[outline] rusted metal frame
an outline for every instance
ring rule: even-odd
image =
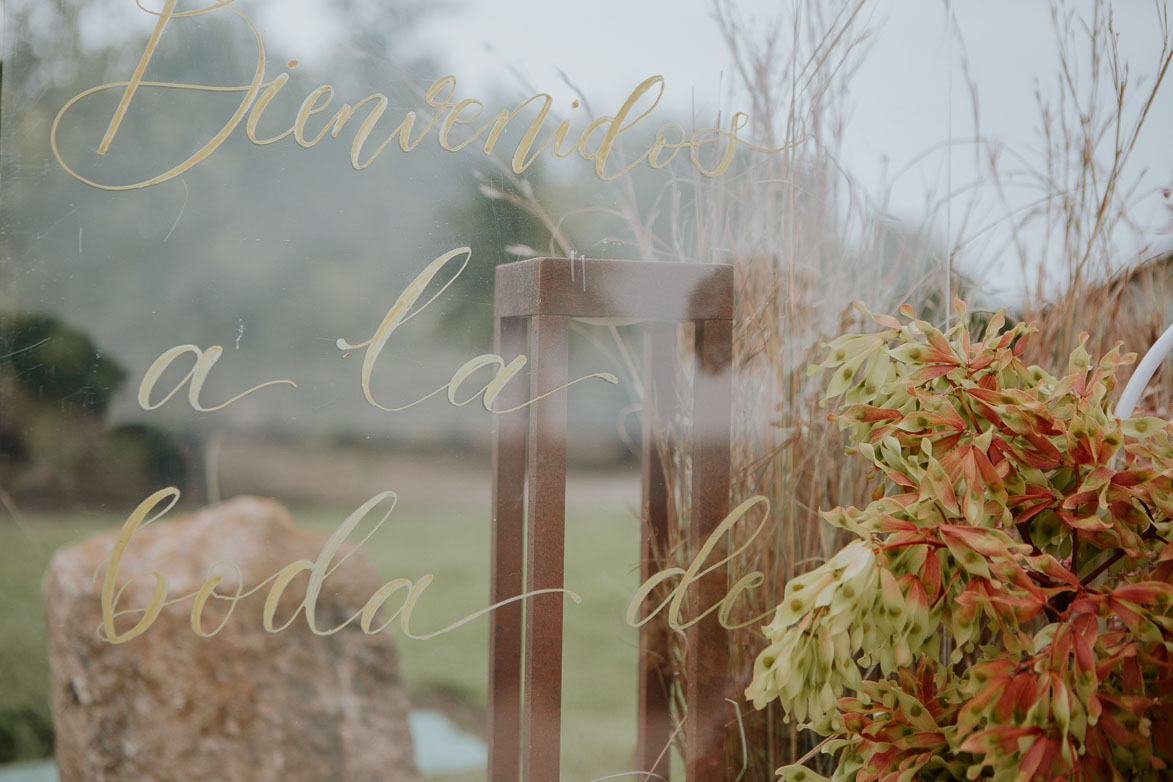
[[[689,529],[690,554],[694,555],[729,512],[730,501],[732,320],[702,320],[696,322],[692,444],[691,449],[692,478]],[[714,612],[686,630],[687,650],[685,661],[686,687],[685,758],[686,782],[716,782],[725,778],[724,758],[728,707],[726,703],[728,680],[728,639]],[[696,617],[722,599],[728,587],[727,566],[720,566],[691,585],[688,591],[686,605],[688,618]],[[705,561],[715,564],[726,556],[727,544],[722,540]]]
[[[642,521],[640,536],[640,582],[645,582],[666,566],[665,556],[668,543],[668,486],[662,456],[664,422],[672,420],[676,401],[674,384],[677,328],[675,324],[656,323],[646,326],[643,333],[643,382],[644,392],[641,453]],[[670,769],[670,743],[672,739],[672,719],[670,707],[671,659],[671,636],[666,613],[662,612],[640,628],[639,652],[636,768],[668,779]]]
[[[521,594],[523,589],[525,482],[527,410],[493,415],[492,465],[491,600],[494,604]],[[522,629],[523,609],[521,601],[497,609],[490,614],[490,636],[488,714],[488,782],[518,782],[520,760]],[[494,350],[507,361],[526,352],[527,320],[522,318],[495,318]],[[525,387],[521,382],[505,385],[496,403],[499,410],[525,403]]]
[[[530,407],[528,462],[528,540],[526,566],[526,590],[562,589],[564,582],[565,504],[567,396],[563,390],[534,402]],[[522,779],[526,782],[558,782],[560,765],[563,595],[557,592],[529,598],[525,616],[525,644],[522,728]],[[568,377],[568,317],[557,315],[535,315],[531,320],[531,400],[565,384]]]

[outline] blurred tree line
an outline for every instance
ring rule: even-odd
[[[454,247],[470,245],[473,259],[456,284],[393,338],[374,376],[375,393],[393,404],[416,398],[446,383],[454,369],[471,356],[491,349],[493,268],[526,255],[566,251],[550,241],[550,226],[512,199],[485,197],[484,192],[525,190],[529,200],[556,214],[583,203],[607,206],[607,192],[582,165],[569,174],[536,164],[512,181],[476,150],[449,154],[428,138],[411,154],[391,147],[366,170],[352,170],[347,157],[357,120],[309,150],[288,139],[263,147],[247,141],[242,123],[212,156],[176,179],[148,188],[118,192],[98,190],[67,175],[47,143],[56,114],[75,94],[130,77],[154,22],[131,2],[96,5],[59,0],[6,2],[10,47],[3,75],[0,266],[0,387],[0,485],[59,500],[99,499],[104,466],[123,476],[127,495],[166,476],[202,491],[203,441],[224,432],[283,436],[311,443],[361,439],[391,444],[487,442],[490,424],[483,411],[430,402],[409,416],[381,414],[364,402],[357,379],[362,358],[343,358],[334,341],[369,338],[399,293],[431,259]],[[420,2],[387,4],[370,0],[322,0],[322,12],[342,21],[346,32],[292,69],[285,64],[299,54],[267,39],[266,80],[286,69],[291,79],[267,108],[259,135],[274,135],[290,123],[305,95],[322,83],[332,85],[336,100],[312,124],[378,90],[390,103],[376,133],[379,141],[412,109],[426,122],[422,93],[444,67],[413,43],[413,30],[438,7]],[[122,93],[117,88],[86,98],[61,123],[58,143],[79,172],[113,182],[141,179],[189,155],[221,126],[240,95],[141,87],[106,157],[92,154]],[[230,12],[171,21],[145,74],[146,80],[226,85],[246,83],[255,65],[256,45]],[[186,409],[182,393],[158,410],[143,412],[134,401],[139,379],[157,355],[180,344],[221,345],[226,351],[204,388],[203,397],[220,401],[266,380],[289,377],[299,388],[268,389],[212,415]],[[613,433],[613,417],[629,399],[621,393],[579,404],[575,427]],[[564,243],[595,256],[575,238],[605,231],[589,216],[563,228]],[[178,363],[159,386],[169,390],[189,367]],[[514,105],[513,99],[477,94],[489,106]],[[528,119],[507,131],[500,148],[524,132]],[[249,14],[274,13],[274,5],[241,6]]]

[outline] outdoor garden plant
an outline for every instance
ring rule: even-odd
[[[1173,777],[1173,423],[1149,416],[1118,421],[1109,398],[1120,369],[1134,359],[1115,348],[1095,363],[1082,343],[1071,353],[1066,374],[1059,378],[1019,360],[1035,329],[1022,323],[1007,329],[1000,313],[989,320],[979,341],[971,336],[963,306],[958,302],[956,324],[945,333],[903,309],[904,320],[868,313],[883,330],[837,337],[820,367],[833,372],[825,398],[842,399],[835,417],[850,439],[849,453],[874,465],[879,483],[870,505],[824,511],[826,521],[853,534],[855,539],[824,564],[791,580],[765,633],[770,645],[758,656],[748,696],[759,709],[775,698],[804,727],[826,737],[820,748],[833,757],[832,780],[903,782],[910,780],[1159,780]],[[812,769],[798,763],[777,770],[787,782],[826,780]]]

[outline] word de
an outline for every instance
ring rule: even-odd
[[[773,612],[769,612],[740,623],[732,623],[729,618],[739,597],[745,592],[761,586],[766,580],[761,571],[753,571],[743,576],[731,585],[721,599],[696,616],[685,619],[681,612],[690,588],[704,577],[720,568],[745,551],[762,531],[769,520],[769,499],[760,495],[749,498],[733,509],[712,532],[687,568],[669,567],[654,574],[645,581],[634,594],[628,606],[626,621],[630,626],[641,627],[667,608],[667,623],[672,630],[683,630],[699,622],[714,611],[718,612],[718,621],[725,628],[731,630],[749,626],[758,622]],[[734,551],[712,564],[706,562],[724,538],[751,509],[759,505],[764,505],[762,519],[749,537]],[[676,578],[680,579],[664,599],[643,618],[638,618],[640,608],[659,585]]]

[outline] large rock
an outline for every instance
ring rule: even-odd
[[[57,760],[62,782],[412,782],[417,779],[407,721],[408,702],[397,669],[397,656],[388,634],[365,635],[356,623],[331,637],[314,635],[301,614],[289,628],[273,634],[262,629],[261,615],[268,588],[240,601],[223,630],[211,638],[198,637],[191,626],[191,600],[165,608],[147,632],[120,645],[100,639],[102,569],[116,538],[113,531],[56,552],[45,580],[53,709],[57,731]],[[275,501],[244,497],[175,521],[161,520],[135,532],[119,570],[120,580],[157,569],[167,577],[171,597],[197,591],[214,563],[230,560],[240,567],[247,590],[297,559],[316,560],[327,535],[295,528],[287,512]],[[317,604],[317,626],[335,627],[360,609],[380,584],[359,551],[326,580]],[[118,607],[142,607],[149,603],[156,580],[145,574],[131,581]],[[307,575],[302,573],[285,592],[277,614],[278,625],[291,615],[304,598]],[[215,628],[223,617],[228,601],[210,600],[204,613],[203,628]],[[224,594],[236,590],[231,569],[221,565],[216,572],[227,577],[217,590]],[[138,619],[122,616],[117,629],[122,633]]]

